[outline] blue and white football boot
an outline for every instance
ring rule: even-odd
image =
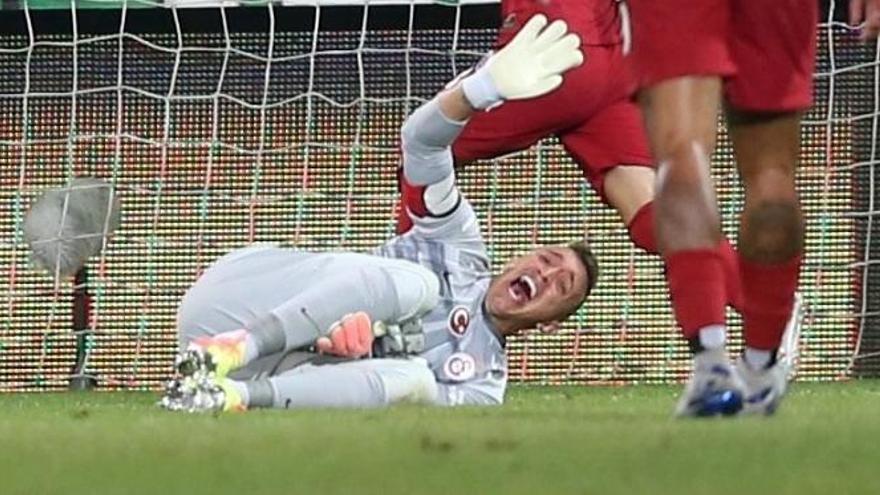
[[[791,316],[786,326],[776,361],[768,368],[756,370],[751,367],[742,356],[736,363],[736,372],[745,384],[745,391],[743,408],[740,414],[745,415],[772,415],[777,409],[787,390],[787,385],[790,377],[794,374],[799,356],[799,340],[804,313],[802,300],[799,294],[795,294],[795,300]]]
[[[739,414],[744,415],[772,415],[776,410],[785,394],[787,387],[787,369],[782,363],[778,361],[768,368],[760,370],[754,370],[743,358],[739,358],[736,365],[736,373],[745,385],[745,392],[742,409]]]
[[[692,374],[678,403],[675,412],[675,417],[697,417],[730,416],[738,414],[742,410],[745,388],[743,382],[730,362],[724,349],[717,350],[705,350],[695,355]]]

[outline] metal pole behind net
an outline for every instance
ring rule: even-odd
[[[91,297],[88,291],[88,272],[85,266],[76,272],[74,279],[74,284],[72,314],[73,331],[76,336],[76,352],[75,363],[72,368],[69,386],[69,390],[91,390],[96,386],[97,382],[96,378],[86,370],[89,341],[91,334],[89,326],[91,309]]]

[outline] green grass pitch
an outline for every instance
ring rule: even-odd
[[[675,421],[668,416],[680,387],[640,386],[621,388],[513,387],[505,407],[446,409],[409,406],[365,411],[260,411],[237,415],[205,416],[168,413],[154,408],[154,393],[10,394],[0,396],[0,495],[77,494],[523,494],[569,493],[574,494],[880,494],[880,380],[795,385],[778,415],[772,418]]]

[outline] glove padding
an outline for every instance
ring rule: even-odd
[[[364,311],[346,315],[339,321],[332,325],[330,330],[326,336],[319,337],[316,341],[316,347],[320,352],[344,357],[357,358],[367,355],[371,352],[374,338],[371,319]]]
[[[484,66],[479,69],[465,87],[466,97],[478,108],[485,108],[493,103],[492,99],[510,100],[534,98],[548,93],[557,88],[563,81],[562,73],[581,64],[583,60],[579,36],[568,32],[566,23],[560,19],[547,26],[547,17],[539,14],[532,17],[518,33],[510,43],[489,58]]]

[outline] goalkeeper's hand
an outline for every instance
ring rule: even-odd
[[[367,355],[371,352],[374,337],[371,320],[368,314],[363,311],[351,314],[345,315],[341,320],[333,324],[326,336],[319,337],[316,342],[316,347],[320,352],[344,357],[357,358]]]
[[[487,108],[501,101],[534,98],[548,93],[557,88],[563,81],[562,74],[568,70],[580,65],[583,61],[583,55],[579,48],[580,40],[577,35],[568,32],[567,24],[561,20],[555,21],[548,26],[546,17],[540,14],[532,17],[518,33],[510,43],[489,58],[481,68],[461,83],[466,97],[473,107],[479,109]]]

